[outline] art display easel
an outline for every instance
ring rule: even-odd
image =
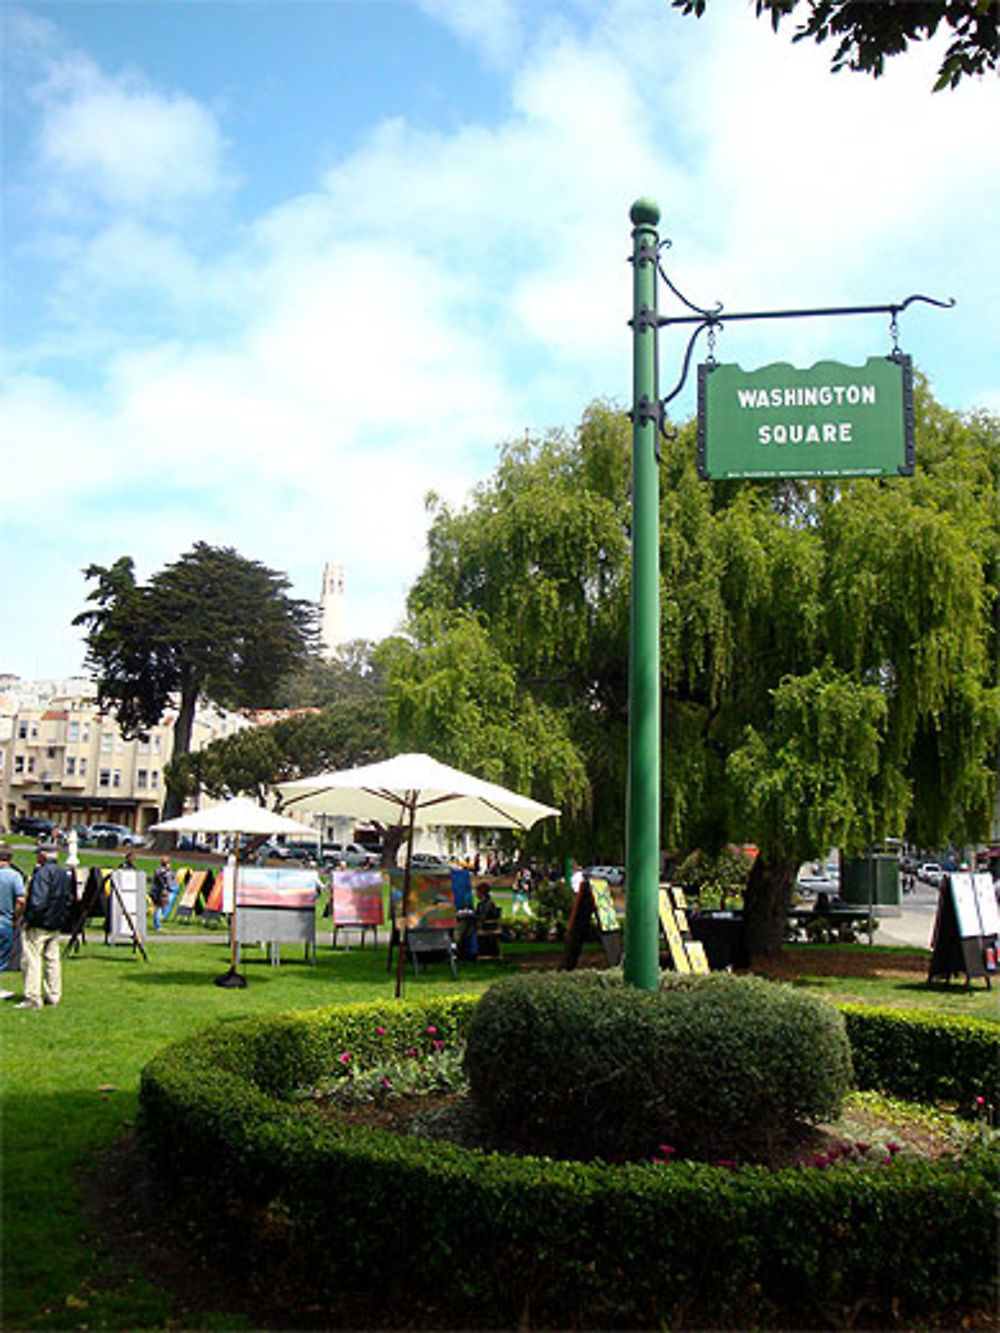
[[[85,881],[82,895],[78,896],[75,912],[71,922],[66,951],[79,952],[81,943],[86,943],[85,929],[87,920],[100,917],[103,923],[105,942],[108,942],[110,881],[111,873],[92,865]]]
[[[178,921],[191,918],[195,914],[199,897],[203,892],[207,893],[213,881],[213,872],[202,870],[183,870],[178,874],[178,879],[182,886],[175,908],[171,914],[172,918]]]
[[[943,977],[946,983],[954,976],[964,973],[967,987],[975,977],[982,977],[990,990],[992,976],[997,970],[997,956],[1000,919],[992,878],[989,873],[952,872],[944,878],[940,889],[932,939],[932,950],[928,973],[928,984],[937,977]]]
[[[622,930],[609,886],[605,881],[584,876],[576,893],[568,922],[560,970],[572,970],[577,966],[591,919],[595,924],[599,940],[609,966],[619,966],[622,960]]]
[[[375,947],[378,943],[378,927],[384,924],[384,879],[381,871],[333,871],[330,882],[330,909],[332,921],[331,944],[336,948],[339,931],[360,930],[362,949],[367,931],[372,931]]]
[[[84,931],[85,923],[90,915],[99,915],[92,909],[100,904],[105,921],[105,944],[115,944],[119,939],[130,941],[134,952],[138,950],[145,961],[149,961],[144,945],[146,921],[145,914],[146,877],[144,872],[135,870],[100,870],[95,867],[89,873],[83,896],[78,902],[77,911],[64,952],[79,951],[81,941],[85,941]]]
[[[710,969],[703,944],[693,938],[687,917],[686,900],[682,888],[661,885],[659,890],[658,907],[661,933],[665,939],[672,969],[679,973],[708,973]]]
[[[394,950],[401,949],[396,958],[398,971],[406,958],[412,962],[415,975],[419,975],[420,965],[438,961],[446,961],[453,977],[457,976],[455,932],[459,924],[450,872],[429,872],[411,875],[406,913],[403,917],[403,886],[395,887],[401,877],[400,872],[390,872],[390,938],[386,970],[391,972]]]

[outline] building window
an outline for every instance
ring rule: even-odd
[[[30,738],[33,740],[37,740],[39,736],[39,728],[38,724],[34,722],[30,724]]]
[[[161,750],[161,736],[158,734],[154,734],[153,739],[153,752],[156,754],[160,754]]]
[[[65,772],[67,777],[75,776],[76,770],[76,756],[67,756],[65,764]]]
[[[153,789],[158,788],[159,784],[159,777],[160,775],[158,770],[152,770],[150,774],[150,784]]]
[[[23,740],[28,738],[28,725],[26,721],[18,723],[18,738]]]
[[[79,776],[83,777],[86,776],[87,768],[87,761],[86,757],[80,757],[79,762]]]
[[[14,774],[23,774],[24,770],[24,755],[16,755],[14,758]]]
[[[150,746],[149,737],[140,738],[137,743],[137,752],[141,755],[147,755],[150,751]]]
[[[35,760],[34,756],[29,756],[27,762],[27,772],[30,774],[34,774],[35,770]]]
[[[111,777],[110,770],[101,768],[99,771],[99,787],[105,789],[110,787],[110,783]]]
[[[112,787],[118,790],[121,786],[121,770],[116,768],[113,772]]]
[[[89,743],[90,737],[90,728],[88,724],[84,724],[81,738],[84,743]]]
[[[67,738],[69,742],[74,743],[79,741],[80,725],[78,721],[70,721],[67,726]]]
[[[101,754],[108,754],[112,752],[113,737],[110,732],[103,732],[101,736]]]
[[[52,759],[56,758],[57,750],[55,746],[47,746],[47,758]]]
[[[137,782],[136,783],[138,790],[146,790],[148,777],[147,770],[143,769],[138,769],[136,775]]]

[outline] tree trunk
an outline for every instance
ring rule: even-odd
[[[747,947],[752,961],[776,955],[784,943],[787,917],[799,862],[776,856],[766,857],[761,853],[754,862],[748,881],[744,903],[744,921]]]
[[[172,759],[189,753],[198,694],[197,682],[183,685],[179,711],[173,727],[173,746]],[[167,786],[162,819],[170,819],[182,814],[183,798],[183,790]]]
[[[399,825],[384,827],[382,833],[383,848],[381,862],[383,868],[396,868],[398,852],[405,840],[406,829]]]

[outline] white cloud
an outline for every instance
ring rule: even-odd
[[[430,17],[449,26],[462,41],[471,45],[489,65],[508,66],[521,50],[523,40],[521,6],[511,0],[418,0],[419,7]]]
[[[78,610],[86,591],[78,569],[130,551],[145,578],[199,539],[228,544],[291,575],[298,595],[315,597],[325,560],[347,561],[352,634],[381,635],[393,628],[423,557],[427,489],[455,502],[492,470],[499,441],[576,421],[589,398],[629,394],[630,202],[642,194],[659,198],[670,274],[690,298],[739,308],[881,300],[963,279],[965,338],[988,346],[997,306],[973,287],[1000,204],[992,138],[997,88],[983,84],[931,98],[932,62],[908,56],[881,81],[827,74],[827,51],[791,45],[748,12],[722,24],[717,5],[699,23],[638,0],[566,7],[555,25],[534,20],[524,4],[425,3],[495,65],[509,64],[509,113],[493,124],[469,120],[453,133],[415,126],[401,116],[379,123],[308,192],[203,239],[197,204],[225,192],[226,146],[212,110],[182,92],[162,91],[137,74],[108,76],[78,53],[51,55],[38,106],[42,184],[102,207],[101,225],[77,228],[71,207],[46,242],[56,309],[89,352],[85,368],[74,364],[51,331],[21,355],[1,405],[8,473],[16,462],[19,494],[32,498],[0,539],[6,564],[30,548],[33,578],[11,594],[10,617],[55,657],[67,631],[38,605],[37,587],[70,586]],[[820,333],[787,325],[768,336],[792,357],[820,345]],[[660,347],[663,387],[672,383],[683,345],[675,331]],[[888,333],[847,333],[836,344],[878,351]],[[764,335],[725,332],[737,360]],[[995,373],[985,359],[976,388],[996,402]],[[904,316],[904,335],[955,315]]]
[[[224,140],[217,120],[208,108],[181,92],[164,93],[150,87],[140,75],[127,72],[112,77],[102,73],[92,61],[76,52],[49,61],[44,79],[35,86],[34,95],[42,106],[38,142],[41,167],[52,172],[49,198],[70,205],[74,194],[95,198],[107,206],[140,213],[206,200],[227,185],[223,164]]]

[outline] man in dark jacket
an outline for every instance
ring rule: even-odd
[[[23,952],[24,998],[15,1008],[41,1009],[43,1004],[56,1006],[61,1000],[61,966],[59,932],[67,926],[76,897],[76,885],[74,877],[68,869],[58,864],[56,847],[43,844],[36,851],[36,867],[29,882],[23,915]]]

